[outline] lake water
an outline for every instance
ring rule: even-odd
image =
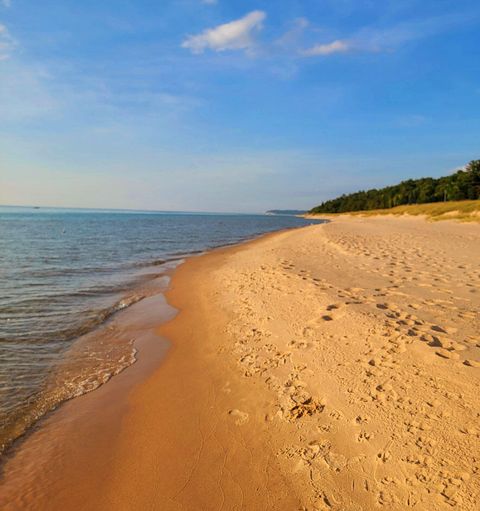
[[[147,296],[151,290],[148,284],[187,257],[214,247],[240,242],[271,231],[307,225],[313,221],[288,216],[167,213],[24,208],[0,207],[0,452],[21,435],[38,419],[61,402],[94,389],[136,360],[133,343],[118,342],[113,329],[109,331],[108,322],[112,315]]]

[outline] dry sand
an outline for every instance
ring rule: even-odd
[[[331,223],[272,235],[248,244],[191,259],[176,272],[167,299],[182,312],[158,331],[174,343],[165,361],[142,382],[115,399],[128,401],[107,451],[104,430],[93,436],[84,418],[71,422],[78,454],[72,446],[54,460],[44,459],[20,481],[11,477],[31,439],[4,468],[3,509],[84,510],[335,510],[340,511],[478,509],[480,498],[480,406],[480,227],[446,222],[432,224],[415,218],[340,218]],[[47,465],[53,476],[40,478]],[[95,391],[84,401],[98,401]],[[114,390],[117,378],[104,387]],[[85,457],[85,442],[89,443],[89,456]]]

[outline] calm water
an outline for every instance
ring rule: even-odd
[[[148,282],[179,262],[185,256],[211,248],[241,241],[270,231],[305,225],[312,222],[293,217],[254,215],[221,215],[90,211],[82,210],[36,209],[0,207],[0,452],[14,439],[23,433],[41,416],[64,400],[92,390],[136,360],[132,343],[120,343],[115,338],[115,331],[108,331],[108,320],[114,313],[145,297]]]

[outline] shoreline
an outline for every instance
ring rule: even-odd
[[[170,276],[178,264],[171,266],[172,261],[164,261],[164,270],[152,278],[142,280],[134,286],[119,300],[111,306],[105,318],[98,324],[74,338],[51,373],[45,384],[38,408],[30,410],[30,416],[35,416],[34,420],[23,420],[12,424],[11,431],[17,430],[13,438],[7,438],[0,453],[0,468],[3,464],[5,458],[11,457],[11,451],[16,449],[28,436],[32,431],[41,426],[42,421],[57,410],[65,403],[96,390],[136,362],[136,354],[135,339],[131,339],[125,333],[125,322],[123,318],[126,312],[129,318],[131,307],[139,308],[141,302],[163,294],[168,286]],[[100,362],[97,361],[97,367],[89,366],[83,359],[88,359],[83,352],[94,344],[102,344],[104,352]],[[141,331],[144,327],[139,325]],[[63,395],[61,390],[64,386]]]
[[[54,405],[50,405],[21,432],[12,439],[7,438],[7,442],[0,453],[0,472],[7,459],[12,458],[13,454],[29,436],[32,432],[42,427],[43,422],[47,419],[66,403],[97,390],[137,362],[137,351],[134,339],[130,342],[121,331],[124,324],[123,316],[126,312],[128,318],[131,305],[142,308],[138,303],[158,295],[164,296],[172,276],[178,267],[191,258],[202,256],[218,250],[241,246],[266,236],[298,228],[293,227],[255,235],[249,238],[204,250],[196,250],[180,254],[174,254],[169,258],[160,260],[144,267],[152,269],[162,265],[162,271],[153,277],[145,278],[145,275],[139,274],[139,282],[111,307],[112,311],[100,324],[76,338],[63,356],[62,361],[57,369],[59,379],[62,380],[62,367],[72,358],[76,358],[74,354],[80,351],[84,345],[95,342],[111,344],[114,337],[121,338],[124,352],[131,345],[131,360],[120,367],[112,366],[108,368],[111,372],[106,380],[97,379],[93,388],[76,389],[73,395],[60,397]],[[13,425],[12,430],[22,428],[23,424]],[[53,380],[57,380],[57,372],[53,372]],[[55,392],[55,383],[53,383],[50,392]],[[118,307],[125,302],[129,304],[125,307]],[[96,373],[92,373],[90,377],[97,378]],[[143,330],[143,326],[138,325],[139,330]],[[102,367],[104,373],[108,367]],[[66,381],[64,383],[70,384],[74,382]],[[317,219],[317,223],[322,221]],[[134,317],[132,322],[136,322]]]
[[[85,487],[95,488],[94,481],[85,469],[91,459],[98,455],[97,461],[103,459],[95,478],[107,478],[106,464],[111,455],[115,438],[119,433],[122,418],[128,410],[128,403],[125,398],[134,386],[140,382],[151,372],[157,369],[168,355],[170,341],[156,333],[157,321],[168,321],[177,311],[168,305],[162,291],[142,300],[125,311],[117,318],[124,335],[135,335],[134,345],[137,355],[135,361],[96,389],[65,401],[42,417],[23,435],[16,440],[5,452],[0,467],[0,508],[5,509],[50,509],[50,494],[44,494],[42,487],[56,480],[60,474],[69,473],[72,478],[76,477],[73,473],[83,471],[86,477]],[[37,495],[26,501],[24,496],[38,491],[44,504],[37,503]],[[81,491],[82,485],[79,477],[77,491]],[[96,437],[95,448],[90,441]],[[58,492],[64,491],[66,487],[59,487]]]
[[[176,270],[166,294],[168,303],[180,311],[174,319],[155,327],[155,334],[171,339],[172,346],[160,365],[146,354],[138,360],[151,363],[151,372],[127,393],[112,391],[132,372],[128,369],[83,399],[85,416],[69,416],[68,403],[59,410],[67,420],[67,435],[59,439],[61,455],[31,459],[27,453],[16,462],[19,472],[37,462],[34,485],[25,480],[22,493],[16,485],[2,488],[11,499],[5,509],[160,509],[164,510],[205,509],[362,509],[447,509],[473,510],[479,491],[478,432],[475,426],[480,376],[473,362],[479,359],[477,302],[480,274],[477,269],[480,235],[475,225],[431,224],[419,219],[368,219],[360,218],[272,233],[236,246],[218,249],[188,260]],[[48,423],[29,444],[33,450],[49,440],[47,431],[60,432]],[[124,415],[118,417],[115,398],[122,398]]]
[[[147,283],[147,287],[155,286],[155,290],[125,310],[120,311],[107,321],[115,321],[128,330],[132,330],[135,358],[133,362],[95,389],[62,401],[40,418],[21,435],[10,444],[3,453],[0,463],[0,488],[15,495],[22,493],[33,483],[42,493],[41,486],[46,477],[28,460],[41,458],[50,463],[63,464],[63,457],[76,458],[80,452],[57,452],[57,445],[52,449],[50,437],[60,435],[66,446],[73,427],[81,429],[84,438],[102,429],[102,437],[120,434],[115,424],[128,412],[128,395],[154,372],[161,369],[170,352],[174,347],[169,339],[158,332],[164,324],[175,318],[179,311],[167,301],[172,280],[180,268],[190,261],[225,251],[236,250],[275,235],[303,228],[293,227],[265,233],[257,236],[204,251],[187,254],[172,268],[168,267],[165,271]],[[25,505],[30,509],[52,509],[51,494],[42,495],[45,504],[19,503],[17,508],[14,504],[12,509],[23,509]],[[95,412],[103,414],[102,420],[86,425],[84,420],[91,421],[87,416]],[[0,507],[7,509],[12,505],[8,496],[0,497]],[[92,487],[96,486],[93,481],[99,478],[108,479],[107,475],[97,475],[88,483]],[[51,475],[47,479],[54,479],[57,469],[52,466],[48,470]],[[97,450],[103,452],[102,456],[108,459],[107,449],[103,451],[97,444]],[[170,281],[167,285],[163,283],[155,285],[155,281],[163,281],[166,277]],[[105,323],[86,335],[94,335],[97,330],[104,328]],[[113,406],[106,401],[116,399],[117,403]],[[153,308],[148,302],[157,302]],[[108,413],[103,412],[102,407],[107,407]],[[25,474],[25,466],[30,473]],[[83,504],[79,501],[79,509]],[[172,261],[164,261],[168,264]]]

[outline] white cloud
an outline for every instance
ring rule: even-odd
[[[198,54],[203,52],[208,48],[215,51],[236,50],[248,49],[254,46],[253,32],[261,30],[263,21],[266,17],[266,12],[256,10],[251,12],[242,18],[207,30],[197,35],[190,36],[182,43],[182,47],[188,49],[193,53]]]
[[[1,0],[1,4],[5,7],[7,8],[11,7],[11,0]]]
[[[205,4],[209,5],[213,5],[217,4],[217,0],[202,0],[202,3]]]
[[[336,53],[344,53],[350,50],[351,48],[350,44],[343,40],[336,40],[332,42],[325,44],[319,44],[307,49],[302,52],[303,55],[308,56],[325,56],[330,55]]]

